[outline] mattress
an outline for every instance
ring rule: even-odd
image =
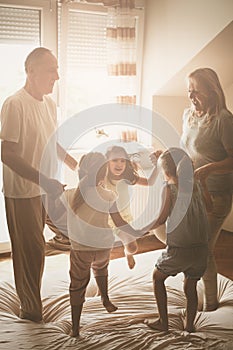
[[[56,350],[60,349],[93,350],[114,350],[191,349],[233,349],[233,281],[219,274],[218,279],[218,290],[220,305],[216,311],[208,312],[198,311],[195,322],[196,332],[189,334],[183,330],[185,314],[185,298],[183,290],[183,275],[179,274],[166,280],[166,285],[168,297],[169,332],[161,332],[150,329],[144,323],[145,318],[153,319],[158,315],[157,308],[153,293],[152,280],[152,274],[155,262],[163,250],[159,250],[135,255],[136,265],[133,270],[129,270],[125,257],[111,261],[109,267],[109,293],[111,300],[119,309],[114,313],[108,314],[101,304],[100,296],[96,296],[97,289],[93,276],[88,286],[81,321],[80,338],[70,338],[71,320],[69,297],[69,253],[46,257],[42,288],[43,310],[44,323],[36,323],[18,318],[19,308],[19,302],[15,291],[13,275],[12,259],[0,261],[0,349],[30,349]],[[198,284],[199,305],[201,308],[203,288],[201,280]]]

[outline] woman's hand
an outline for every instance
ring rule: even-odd
[[[207,164],[203,166],[198,168],[194,171],[194,175],[196,179],[201,181],[205,181],[206,179],[210,174],[210,168],[209,164]]]

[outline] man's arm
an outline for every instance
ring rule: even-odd
[[[65,162],[65,163],[71,170],[75,170],[78,164],[77,160],[74,158],[69,154],[66,151],[58,142],[57,144],[57,152],[58,156],[61,160]]]
[[[64,186],[58,181],[54,179],[51,179],[42,174],[37,170],[30,165],[27,161],[20,156],[18,150],[18,144],[14,142],[6,141],[1,141],[1,158],[2,162],[12,170],[22,177],[42,187],[47,193],[51,193],[55,196],[59,196],[64,190]]]

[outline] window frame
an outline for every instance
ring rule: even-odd
[[[56,56],[57,52],[57,0],[32,0],[34,1],[26,0],[1,0],[0,6],[19,8],[28,8],[41,10],[41,45],[45,46],[52,50]],[[51,25],[52,27],[55,30],[51,30]]]
[[[1,0],[0,7],[7,7],[31,9],[40,10],[41,12],[41,21],[40,25],[41,35],[41,41],[40,45],[46,47],[52,51],[57,58],[58,51],[58,47],[57,18],[57,0],[15,0]],[[57,103],[58,101],[58,89],[56,84],[52,96]]]

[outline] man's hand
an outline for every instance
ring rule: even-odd
[[[48,194],[54,199],[58,197],[64,192],[65,188],[66,185],[60,183],[58,180],[49,178],[43,175],[41,175],[40,178],[40,185],[45,191]]]

